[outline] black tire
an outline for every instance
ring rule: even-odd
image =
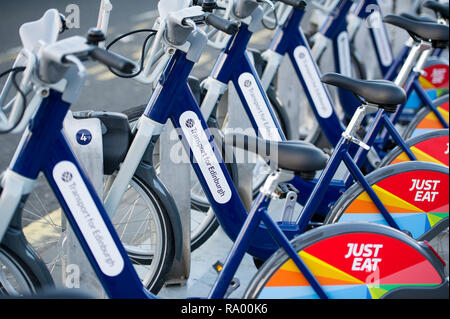
[[[327,225],[309,231],[295,238],[291,241],[291,245],[296,252],[300,252],[317,243],[343,235],[354,234],[359,237],[362,234],[373,234],[385,236],[394,239],[404,247],[409,246],[423,256],[436,271],[439,276],[441,281],[441,285],[432,290],[425,289],[419,292],[417,289],[421,289],[420,285],[411,289],[395,289],[382,296],[384,298],[400,298],[407,296],[406,298],[448,298],[448,283],[443,272],[442,265],[434,254],[426,249],[413,239],[401,232],[385,226],[367,223],[344,223],[340,224]],[[268,282],[279,269],[289,261],[292,262],[284,249],[280,248],[268,259],[255,275],[249,284],[242,298],[254,299],[259,298],[263,290]],[[273,293],[269,295],[262,295],[261,298],[281,298],[285,299],[290,297],[278,295]],[[296,299],[301,297],[291,290],[285,293],[287,294],[291,293]],[[313,273],[316,272],[313,266],[308,266],[309,270]],[[336,248],[328,245],[326,246],[330,249]],[[292,284],[291,289],[295,288],[295,284]],[[370,294],[368,294],[364,297],[369,298]],[[333,243],[328,242],[326,243],[332,245]],[[330,253],[326,251],[322,254]]]
[[[372,186],[386,179],[395,175],[409,172],[420,171],[434,172],[448,175],[449,171],[448,167],[432,163],[411,161],[391,165],[380,168],[366,176],[367,183]],[[341,222],[341,219],[347,209],[364,191],[363,187],[358,183],[356,183],[346,191],[338,200],[325,218],[324,224],[333,224]],[[440,247],[444,247],[437,253],[442,254],[447,265],[445,270],[448,277],[448,231],[449,219],[447,216],[424,233],[415,238],[418,240],[425,240],[430,241],[441,236],[443,241],[447,240],[447,248],[445,248],[445,242],[442,246],[440,242],[435,243]],[[410,229],[401,229],[406,233],[412,234]]]
[[[404,131],[402,135],[404,139],[407,139],[411,137],[413,133],[416,129],[420,122],[432,112],[428,107],[421,107],[417,114],[416,115]],[[449,101],[449,94],[446,94],[438,98],[433,101],[433,104],[439,106]]]
[[[449,131],[445,129],[435,130],[416,136],[406,141],[407,146],[410,148],[424,141],[438,137],[449,136]],[[379,166],[380,167],[388,166],[398,157],[405,151],[400,147],[398,146],[393,149],[384,157]]]
[[[2,245],[0,248],[0,296],[15,296],[35,294],[44,287],[48,287],[48,283],[43,283],[35,276],[26,263],[21,260],[15,253]],[[8,282],[3,282],[5,280]]]

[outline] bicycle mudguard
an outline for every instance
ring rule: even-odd
[[[167,212],[170,222],[172,225],[174,240],[174,258],[178,261],[180,261],[182,257],[183,247],[183,231],[179,212],[174,199],[164,184],[159,178],[153,166],[153,162],[152,157],[155,144],[159,136],[153,139],[147,148],[135,173],[135,176],[148,185],[149,189],[153,190],[159,201],[163,205]]]
[[[336,299],[369,299],[392,298],[448,298],[448,282],[443,271],[443,265],[426,244],[422,242],[418,242],[401,232],[389,227],[366,223],[344,223],[324,226],[309,231],[295,238],[291,243],[329,298]],[[262,267],[254,277],[244,296],[248,298],[275,299],[290,299],[294,298],[317,299],[317,295],[305,277],[283,250],[279,249]]]
[[[431,162],[449,167],[449,133],[448,129],[442,129],[440,130],[434,130],[414,137],[406,141],[406,144],[419,161]],[[398,146],[387,154],[381,163],[380,167],[403,162],[410,160],[406,153]]]
[[[34,284],[41,288],[54,286],[54,281],[44,261],[27,240],[22,230],[22,212],[27,196],[23,196],[22,200],[18,206],[9,226],[1,242],[1,246],[14,254],[15,258],[21,263],[21,266],[26,268],[34,275],[36,282]]]
[[[407,231],[413,238],[418,239],[438,225],[448,227],[449,209],[449,172],[448,167],[432,163],[411,161],[395,164],[381,168],[366,176],[368,182],[402,231]],[[386,221],[368,195],[359,184],[355,184],[345,192],[335,205],[327,218],[326,223],[362,221],[387,225]]]

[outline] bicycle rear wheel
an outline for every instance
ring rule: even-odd
[[[422,107],[411,122],[409,124],[402,135],[404,139],[407,139],[427,132],[431,130],[440,129],[444,129],[444,127],[434,113],[427,107]],[[447,94],[433,101],[435,105],[437,105],[438,110],[448,124],[449,122],[449,95]]]
[[[445,277],[442,264],[427,246],[412,239],[401,232],[385,226],[366,223],[344,223],[324,226],[309,231],[292,240],[291,244],[330,299],[368,299],[391,298],[448,298],[448,281]],[[264,263],[250,283],[243,298],[278,299],[317,299],[318,295],[284,250],[281,248]]]
[[[431,241],[434,248],[447,264],[445,271],[448,277],[448,257],[449,191],[449,167],[432,163],[420,162],[404,162],[381,168],[368,175],[366,179],[401,230],[411,235],[414,239]],[[387,222],[359,183],[356,183],[345,192],[336,203],[324,221],[325,224],[360,221],[387,225]]]
[[[449,143],[449,131],[445,128],[440,130],[434,130],[414,137],[406,141],[406,143],[410,149],[419,161],[431,162],[443,165],[449,167],[449,161],[448,151]],[[383,159],[380,165],[382,167],[411,160],[402,149],[398,146],[391,150]]]

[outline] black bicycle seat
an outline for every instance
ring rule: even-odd
[[[433,0],[434,1],[428,0],[422,6],[428,8],[438,13],[444,18],[448,20],[449,18],[449,3],[441,3],[437,1]]]
[[[404,104],[407,100],[407,96],[405,91],[400,87],[389,81],[383,80],[358,80],[335,73],[328,73],[323,75],[321,79],[324,83],[348,90],[361,97],[367,102],[378,106],[391,113],[396,111],[398,104]]]
[[[433,41],[431,42],[447,43],[449,39],[449,27],[443,24],[418,21],[413,19],[409,19],[403,16],[395,15],[386,15],[383,20],[386,23],[394,25],[404,29],[416,40]]]
[[[269,141],[258,137],[242,134],[234,133],[232,134],[226,134],[225,139],[226,144],[260,155],[265,161],[275,163],[279,168],[298,173],[309,173],[324,169],[328,159],[324,152],[312,144],[307,142],[299,141]]]
[[[400,15],[408,19],[413,20],[420,22],[433,23],[437,23],[437,20],[430,17],[414,15],[409,13],[401,13]]]

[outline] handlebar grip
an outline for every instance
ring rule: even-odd
[[[230,35],[237,33],[239,27],[237,22],[230,21],[222,18],[213,14],[207,14],[205,18],[205,23],[212,26],[217,29],[226,33]]]
[[[307,4],[306,1],[302,0],[278,0],[278,1],[290,6],[301,9],[305,8]]]
[[[90,56],[95,60],[107,66],[117,70],[125,74],[132,74],[135,68],[135,64],[127,59],[121,56],[114,53],[101,48],[96,47],[90,52]]]

